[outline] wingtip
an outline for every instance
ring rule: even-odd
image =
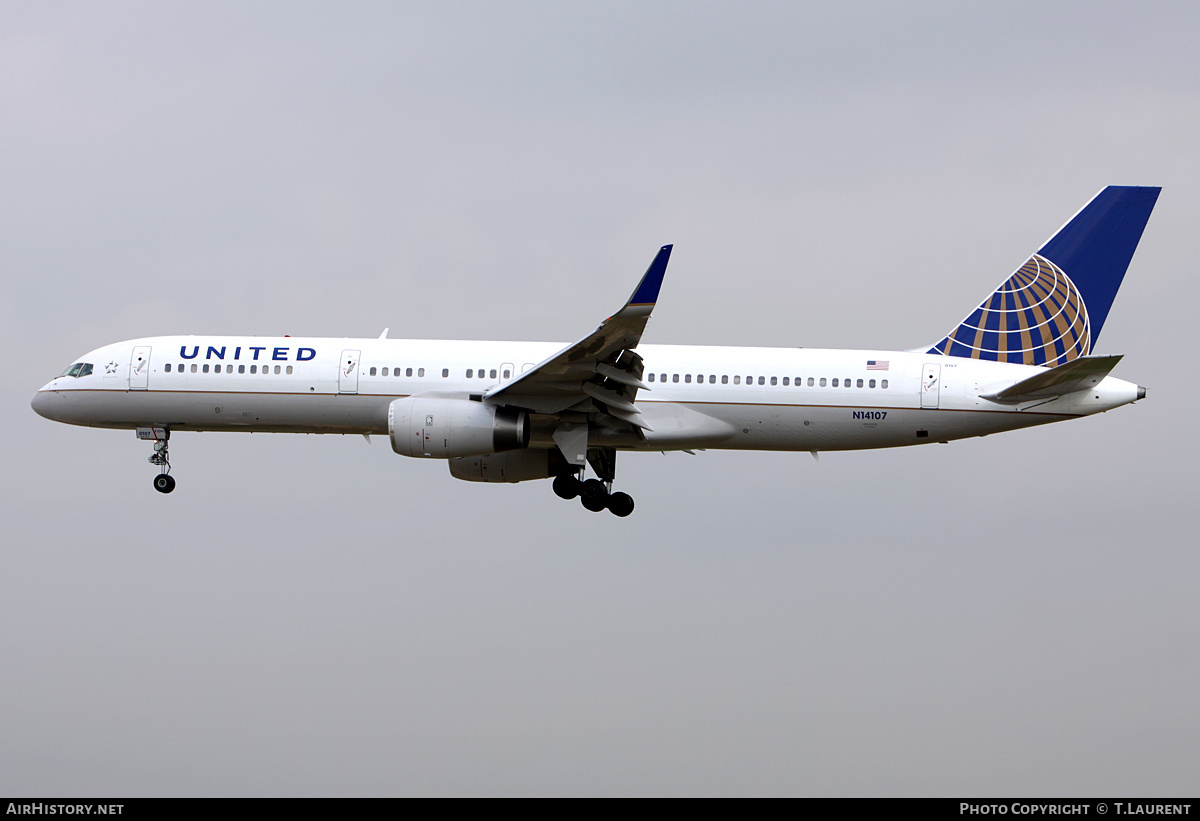
[[[636,305],[655,305],[665,274],[673,246],[673,244],[668,244],[661,247],[627,304],[631,306]]]

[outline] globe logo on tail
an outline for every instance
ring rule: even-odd
[[[957,328],[927,352],[961,357],[1033,365],[1057,366],[1089,353],[1091,348],[1091,331],[1086,307],[1078,289],[1064,271],[1045,257],[1034,254]]]

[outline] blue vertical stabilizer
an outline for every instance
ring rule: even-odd
[[[1053,366],[1060,365],[1092,351],[1161,189],[1157,187],[1109,186],[1099,193],[969,316],[928,352],[978,359]]]

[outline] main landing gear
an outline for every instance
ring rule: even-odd
[[[553,490],[560,498],[567,499],[579,498],[584,508],[595,513],[607,509],[616,516],[623,517],[629,516],[634,510],[634,501],[628,493],[611,491],[615,472],[615,450],[607,448],[588,451],[588,460],[595,470],[599,478],[582,480],[583,468],[576,474],[563,474],[556,477],[553,483]]]
[[[160,468],[160,473],[154,477],[153,484],[155,490],[161,493],[170,493],[175,489],[176,481],[170,474],[169,449],[169,430],[162,428],[137,428],[137,434],[139,439],[154,441],[154,449],[152,454],[148,459],[149,463]]]

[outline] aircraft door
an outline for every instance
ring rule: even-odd
[[[339,393],[346,393],[353,394],[358,392],[360,350],[347,350],[342,351],[339,367]]]
[[[926,363],[923,368],[921,391],[921,408],[935,409],[939,407],[940,387],[940,364]]]
[[[131,358],[129,380],[129,389],[134,390],[147,390],[151,349],[151,346],[137,346],[133,348]]]

